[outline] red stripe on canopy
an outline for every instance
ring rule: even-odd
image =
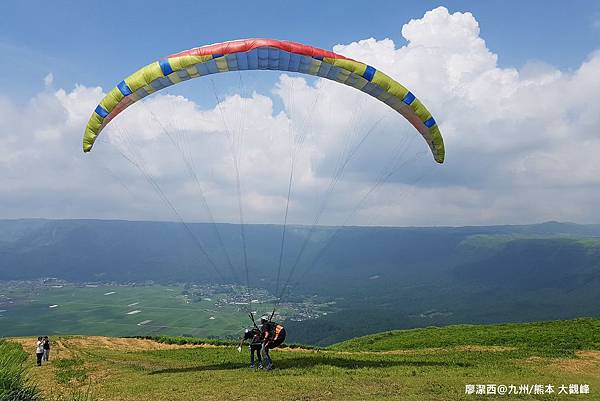
[[[294,42],[271,39],[244,39],[239,40],[214,44],[200,47],[188,50],[168,56],[170,58],[190,55],[195,56],[200,56],[216,54],[220,54],[225,55],[234,53],[245,52],[258,48],[265,47],[274,47],[292,53],[313,57],[324,57],[336,59],[350,59],[336,53]]]

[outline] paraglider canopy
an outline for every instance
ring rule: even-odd
[[[222,72],[245,70],[274,70],[296,72],[322,77],[356,88],[376,98],[400,113],[416,128],[426,141],[437,163],[443,163],[445,155],[443,139],[436,122],[424,105],[405,87],[384,73],[369,65],[332,52],[293,42],[270,39],[243,39],[195,48],[177,53],[143,67],[122,81],[106,95],[93,112],[86,127],[83,139],[83,150],[88,153],[92,148],[97,137],[106,125],[130,105],[159,90],[189,79]]]

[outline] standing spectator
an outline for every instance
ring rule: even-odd
[[[37,366],[41,366],[42,364],[42,358],[44,354],[44,346],[43,339],[42,337],[38,337],[38,339],[36,343],[36,350]]]
[[[43,361],[44,361],[48,362],[49,360],[50,344],[48,336],[44,336],[43,341]]]

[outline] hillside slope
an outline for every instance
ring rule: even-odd
[[[356,338],[332,345],[330,349],[340,351],[350,351],[354,350],[383,352],[387,351],[434,348],[444,347],[477,346],[486,347],[490,346],[509,347],[520,350],[525,353],[529,353],[560,356],[568,356],[579,350],[589,350],[600,349],[600,319],[592,318],[580,318],[574,320],[500,324],[492,325],[459,325],[444,327],[431,327],[418,329],[390,331]]]
[[[465,394],[467,384],[492,384],[505,387],[540,384],[553,386],[554,394],[524,394],[508,397],[526,400],[566,400],[571,396],[557,395],[560,386],[585,384],[589,391],[585,400],[600,400],[600,344],[598,331],[600,319],[579,319],[526,325],[468,326],[392,332],[356,339],[324,349],[285,349],[272,352],[277,369],[270,372],[249,369],[247,349],[240,354],[231,346],[199,345],[177,345],[141,339],[96,337],[69,337],[55,338],[51,363],[33,371],[34,379],[42,388],[48,398],[75,392],[93,395],[93,399],[126,401],[153,400],[260,400],[269,399],[294,400],[474,400],[476,395]],[[14,339],[30,350],[33,338]]]

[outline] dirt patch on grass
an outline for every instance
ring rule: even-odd
[[[452,350],[462,352],[509,352],[517,350],[517,347],[495,346],[466,345],[468,346],[462,346],[451,348]]]
[[[201,344],[167,344],[147,339],[129,338],[90,336],[84,337],[75,337],[65,340],[68,347],[87,349],[94,348],[99,348],[122,351],[132,351],[130,352],[153,350],[162,350],[192,348],[237,348],[237,346],[227,345]],[[319,352],[315,350],[298,348],[276,348],[277,352]]]
[[[556,368],[567,373],[591,375],[600,379],[600,351],[580,351],[576,353],[577,358],[557,360],[555,364],[553,364]]]
[[[463,346],[442,348],[442,347],[416,349],[405,349],[382,351],[327,351],[330,352],[335,352],[341,354],[358,354],[381,355],[428,355],[444,353],[461,352],[509,352],[518,349],[514,347],[492,346],[487,346],[471,345],[469,346]]]
[[[582,375],[589,376],[600,379],[600,351],[578,351],[576,354],[576,358],[552,358],[532,357],[527,359],[525,363],[543,366],[543,369],[547,369],[552,371],[576,375]]]
[[[72,358],[73,356],[71,350],[64,344],[63,340],[59,339],[55,340],[50,339],[51,345],[50,356],[50,360],[59,359]],[[37,341],[37,337],[19,337],[17,338],[9,338],[8,340],[12,342],[20,344],[25,352],[29,354],[35,354],[35,345]]]
[[[329,352],[331,351],[325,350],[295,347],[293,348],[286,347],[282,347],[284,348],[275,348],[276,352],[302,352],[307,353],[305,352],[312,353]]]
[[[101,348],[129,352],[139,351],[173,349],[190,348],[215,348],[220,346],[206,344],[196,345],[188,344],[182,345],[161,343],[156,341],[143,339],[131,338],[108,337],[94,336],[87,336],[85,337],[75,337],[65,340],[68,347],[73,347],[86,349]]]
[[[96,336],[57,338],[53,343],[52,353],[56,359],[71,358],[76,354],[78,349],[89,349],[98,348],[128,352],[193,348],[228,348],[232,346],[205,344],[168,344],[146,339]],[[456,347],[412,349],[381,351],[338,351],[325,349],[285,348],[277,348],[276,352],[322,353],[350,354],[391,355],[425,355],[452,352],[509,352],[517,349],[514,347],[469,345]],[[22,345],[26,351],[34,348],[36,338],[14,338],[10,340]]]
[[[127,352],[131,352],[153,350],[178,349],[185,348],[214,348],[225,347],[208,344],[200,344],[196,345],[190,344],[181,345],[173,344],[166,344],[150,340],[131,338],[108,337],[96,336],[87,336],[83,337],[58,337],[54,339],[51,338],[51,349],[50,356],[51,360],[58,359],[68,359],[76,357],[79,350],[99,348]],[[33,354],[35,351],[35,345],[38,337],[20,337],[16,338],[10,338],[7,340],[20,344],[25,352]]]

